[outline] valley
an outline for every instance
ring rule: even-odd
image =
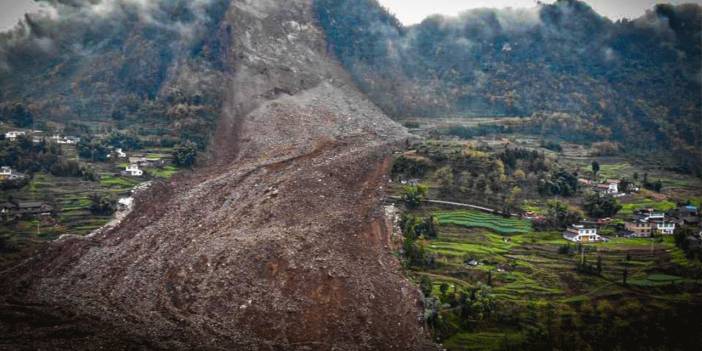
[[[451,350],[485,350],[695,350],[702,342],[697,326],[702,325],[702,124],[699,119],[702,109],[702,6],[657,4],[638,18],[613,20],[597,13],[583,0],[559,0],[526,8],[474,9],[452,17],[435,15],[407,27],[376,0],[58,0],[43,2],[44,11],[28,14],[0,37],[0,350]]]
[[[671,215],[677,207],[689,204],[699,209],[702,190],[700,179],[668,170],[654,159],[643,159],[621,152],[598,156],[591,145],[574,144],[551,138],[546,142],[541,135],[484,132],[505,119],[480,118],[474,121],[451,118],[423,123],[421,119],[408,120],[414,132],[429,138],[397,155],[392,180],[392,205],[404,209],[398,220],[398,228],[403,234],[403,248],[399,250],[405,269],[425,293],[425,315],[437,341],[449,350],[476,350],[605,349],[609,348],[636,349],[640,347],[686,349],[700,341],[697,336],[680,332],[689,323],[699,323],[699,299],[702,292],[702,265],[698,255],[683,251],[677,235],[656,235],[644,238],[628,237],[624,227],[639,210],[647,208]],[[619,208],[613,214],[593,216],[587,210],[588,196],[598,190],[585,183],[585,179],[621,179],[634,181],[625,193],[610,195]],[[565,226],[589,222],[607,241],[598,243],[574,243],[564,239]],[[541,186],[553,171],[571,173],[576,187],[572,192],[554,194]],[[460,126],[481,135],[464,139],[447,132]],[[642,178],[661,180],[663,187],[658,191],[643,189]],[[555,208],[570,213],[562,223],[552,223]],[[415,202],[415,189],[419,187],[422,201]],[[702,228],[694,224],[692,231],[696,236]],[[599,167],[596,177],[592,169],[594,161]],[[679,231],[687,225],[677,221]],[[511,219],[499,213],[512,212]]]

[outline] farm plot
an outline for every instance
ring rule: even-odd
[[[527,233],[532,230],[531,223],[523,220],[509,218],[505,218],[489,214],[476,211],[452,211],[450,212],[439,212],[435,213],[435,217],[441,225],[455,225],[470,228],[481,228],[488,229],[501,234],[512,234]]]

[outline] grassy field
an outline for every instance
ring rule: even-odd
[[[455,225],[470,228],[483,228],[491,230],[501,234],[509,234],[526,233],[532,230],[530,222],[518,219],[505,218],[486,213],[475,211],[452,211],[448,212],[436,212],[435,216],[439,223],[445,225]]]
[[[87,181],[79,178],[59,177],[44,173],[36,173],[28,185],[21,189],[3,192],[1,200],[11,197],[18,200],[29,201],[41,201],[49,204],[57,210],[57,216],[38,219],[28,219],[10,223],[0,223],[0,234],[6,238],[15,246],[22,247],[24,242],[35,240],[53,240],[64,234],[85,235],[107,223],[112,218],[93,215],[90,211],[91,202],[88,197],[93,194],[108,194],[115,198],[127,196],[133,187],[147,180],[146,178],[140,178],[121,176],[120,172],[127,165],[123,162],[114,163],[102,162],[88,162],[82,161],[96,170],[100,177],[99,181]],[[179,171],[175,166],[168,165],[161,168],[150,168],[146,171],[155,178],[168,179]],[[150,157],[167,158],[169,149],[161,148],[153,148],[146,151]],[[75,147],[64,145],[64,154],[75,155]]]
[[[645,198],[635,197],[635,198],[622,201],[622,208],[619,213],[619,215],[627,216],[633,214],[633,212],[639,209],[646,208],[652,208],[660,212],[666,212],[675,208],[676,208],[676,203],[668,200],[663,200],[659,201],[654,199],[649,198]]]
[[[446,283],[454,290],[470,290],[480,284],[492,283],[492,291],[501,309],[513,310],[520,314],[549,305],[555,305],[559,311],[570,311],[583,306],[610,301],[615,308],[618,301],[628,296],[635,297],[635,301],[648,301],[657,308],[666,309],[667,304],[684,302],[693,297],[684,290],[701,284],[686,275],[690,264],[670,237],[655,240],[614,238],[606,243],[590,245],[581,257],[575,245],[563,239],[560,232],[533,232],[528,222],[468,211],[444,211],[433,209],[415,211],[418,216],[434,215],[439,222],[437,239],[424,241],[424,248],[435,257],[435,265],[427,267],[411,269],[411,275],[418,277],[427,276],[433,281],[433,296],[441,296],[439,286]],[[518,342],[525,337],[517,328],[493,322],[474,325],[467,331],[445,311],[446,322],[460,332],[449,335],[443,340],[443,346],[449,350],[501,350],[508,344]],[[584,274],[574,269],[581,259],[594,265],[599,256],[602,267],[601,274]],[[559,253],[566,245],[573,249],[567,254]],[[627,286],[623,284],[623,270],[628,272]],[[480,264],[473,266],[466,263],[474,259]]]

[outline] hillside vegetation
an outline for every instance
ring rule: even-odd
[[[700,173],[702,136],[701,43],[702,10],[696,5],[658,5],[640,18],[614,22],[597,14],[585,3],[573,0],[560,0],[551,5],[542,4],[532,9],[472,10],[455,17],[431,16],[418,25],[405,27],[374,0],[347,1],[316,0],[317,16],[328,37],[330,49],[352,74],[358,85],[389,114],[396,117],[485,116],[536,116],[528,127],[545,134],[582,136],[580,142],[612,140],[621,142],[630,148],[649,151],[670,148],[681,170]]]
[[[120,129],[131,128],[143,135],[170,136],[194,141],[204,148],[218,115],[221,104],[224,49],[228,32],[219,26],[229,1],[223,0],[184,1],[157,0],[148,2],[121,0],[100,3],[86,0],[72,1],[61,0],[52,2],[53,15],[46,13],[28,14],[25,20],[11,31],[0,33],[0,112],[1,120],[25,128],[14,120],[8,110],[27,110],[34,118],[37,128],[44,129],[47,121],[60,123],[72,134],[95,131],[95,125],[109,125]]]

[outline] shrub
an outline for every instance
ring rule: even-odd
[[[197,151],[197,147],[193,142],[187,141],[176,148],[174,155],[174,164],[179,167],[192,167],[196,160]]]
[[[116,201],[113,197],[109,195],[99,194],[96,193],[89,196],[89,200],[91,201],[90,210],[92,214],[105,216],[112,215],[116,210]]]
[[[407,208],[413,209],[418,208],[425,199],[426,199],[428,191],[428,187],[420,184],[421,185],[413,185],[405,186],[402,198]]]

